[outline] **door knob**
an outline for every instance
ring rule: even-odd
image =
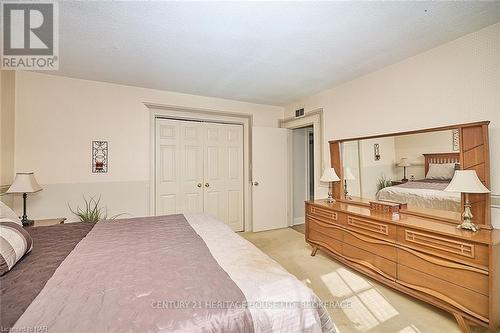
[[[258,186],[260,184],[256,181],[254,182],[253,183],[254,186]]]
[[[205,187],[209,188],[208,187],[210,186],[209,183],[205,183]]]
[[[199,182],[197,185],[198,188],[201,188],[202,186],[201,182],[200,184]]]

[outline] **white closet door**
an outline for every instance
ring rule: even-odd
[[[156,124],[156,215],[162,215],[180,213],[203,212],[203,129],[203,123],[163,119],[157,119]]]
[[[205,156],[204,170],[205,180],[204,189],[205,193],[204,200],[204,211],[215,216],[220,220],[226,223],[235,231],[244,231],[243,218],[243,127],[239,125],[227,124],[205,123]]]
[[[161,119],[157,119],[156,124],[156,215],[196,212],[205,212],[213,215],[230,226],[235,231],[244,231],[243,163],[243,129],[242,125],[207,123]]]

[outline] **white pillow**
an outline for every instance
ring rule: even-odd
[[[428,172],[426,176],[426,179],[440,180],[451,180],[453,177],[455,170],[456,164],[454,163],[434,164],[430,163],[429,166]]]
[[[0,202],[0,219],[7,219],[11,220],[16,223],[22,226],[22,223],[16,213],[4,203],[1,200]]]

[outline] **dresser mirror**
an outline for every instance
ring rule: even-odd
[[[341,179],[334,187],[335,197],[341,200],[368,206],[370,201],[390,201],[408,204],[403,213],[433,218],[446,222],[457,224],[460,219],[464,204],[464,194],[445,191],[456,170],[474,169],[482,183],[489,188],[489,171],[488,122],[466,124],[398,133],[331,141],[330,145],[332,165]],[[489,194],[471,194],[472,212],[477,223],[484,228],[491,228]]]

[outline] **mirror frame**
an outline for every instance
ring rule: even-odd
[[[479,178],[487,188],[491,190],[490,183],[490,167],[489,144],[488,126],[490,121],[475,122],[415,130],[357,137],[329,141],[331,166],[334,168],[341,181],[333,183],[333,194],[336,199],[342,202],[347,202],[358,205],[369,206],[369,202],[365,200],[347,199],[343,197],[342,185],[344,180],[343,173],[342,148],[342,143],[348,141],[379,138],[387,137],[440,131],[458,129],[460,145],[459,144],[460,169],[464,169],[475,170]],[[472,207],[472,212],[476,219],[476,223],[480,228],[487,229],[493,229],[491,225],[491,196],[489,192],[488,194],[469,194]],[[424,207],[415,211],[409,210],[400,211],[401,214],[412,215],[447,223],[459,224],[459,220],[451,218],[444,210],[442,214],[433,214],[433,212],[426,212]],[[462,212],[463,211],[464,201],[464,194],[462,194],[461,201]]]

